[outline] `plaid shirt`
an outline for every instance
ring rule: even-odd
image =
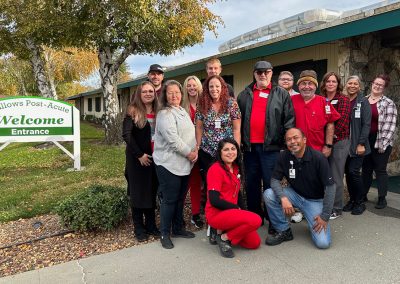
[[[378,130],[376,142],[374,146],[380,152],[384,152],[389,145],[393,146],[394,135],[396,127],[397,114],[397,110],[396,106],[392,100],[385,96],[382,96],[380,100],[377,103],[378,115],[379,113],[378,120]]]
[[[350,101],[348,97],[340,93],[337,93],[331,101],[330,101],[332,106],[334,106],[337,111],[341,116],[335,123],[334,136],[334,143],[335,143],[342,140],[349,139],[350,131],[350,123],[351,105]],[[332,104],[335,100],[337,100],[337,104]]]

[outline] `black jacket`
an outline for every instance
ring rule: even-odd
[[[350,156],[353,157],[357,156],[356,149],[358,144],[363,144],[365,147],[365,151],[364,155],[368,155],[371,151],[368,138],[370,130],[371,122],[371,108],[367,98],[360,93],[355,100],[356,100],[355,107],[351,110],[350,125]],[[360,118],[355,118],[356,110],[360,105]]]
[[[266,115],[266,124],[267,130],[265,133],[265,137],[263,147],[263,151],[275,151],[283,149],[285,145],[284,137],[287,130],[295,126],[295,115],[293,105],[289,93],[284,89],[278,86],[272,88],[268,97],[268,101]],[[238,96],[237,101],[242,115],[241,128],[241,139],[244,152],[245,151],[251,151],[250,138],[250,121],[253,99],[253,89],[255,82],[253,82],[242,91]]]

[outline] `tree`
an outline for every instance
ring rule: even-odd
[[[187,46],[192,46],[203,41],[205,31],[215,32],[216,25],[221,22],[219,17],[210,12],[206,5],[216,2],[212,0],[156,0],[152,1],[144,0],[88,0],[62,1],[57,2],[58,7],[72,15],[68,37],[72,39],[75,46],[96,48],[100,66],[99,71],[101,79],[101,85],[106,106],[105,121],[106,143],[116,143],[121,141],[121,119],[117,96],[117,77],[118,71],[127,57],[132,54],[153,54],[168,55]]]
[[[50,0],[0,0],[0,53],[4,54],[11,53],[15,55],[20,59],[30,61],[33,71],[38,90],[43,97],[58,99],[52,79],[49,75],[43,51],[44,46],[55,47],[64,47],[67,40],[62,36],[66,33],[65,18],[70,16],[58,10]]]

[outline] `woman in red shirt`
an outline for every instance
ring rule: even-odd
[[[261,241],[257,231],[261,224],[261,219],[258,214],[242,209],[244,207],[240,189],[241,185],[242,167],[241,163],[242,159],[237,142],[231,138],[225,138],[219,142],[216,155],[216,161],[209,169],[207,175],[208,198],[205,210],[207,220],[210,226],[218,230],[217,241],[222,256],[232,258],[234,255],[231,245],[239,245],[245,248],[251,249],[255,249],[259,247]]]

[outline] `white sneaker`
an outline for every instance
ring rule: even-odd
[[[303,214],[300,212],[295,212],[295,213],[291,218],[291,222],[293,223],[297,223],[301,222],[303,218]]]

